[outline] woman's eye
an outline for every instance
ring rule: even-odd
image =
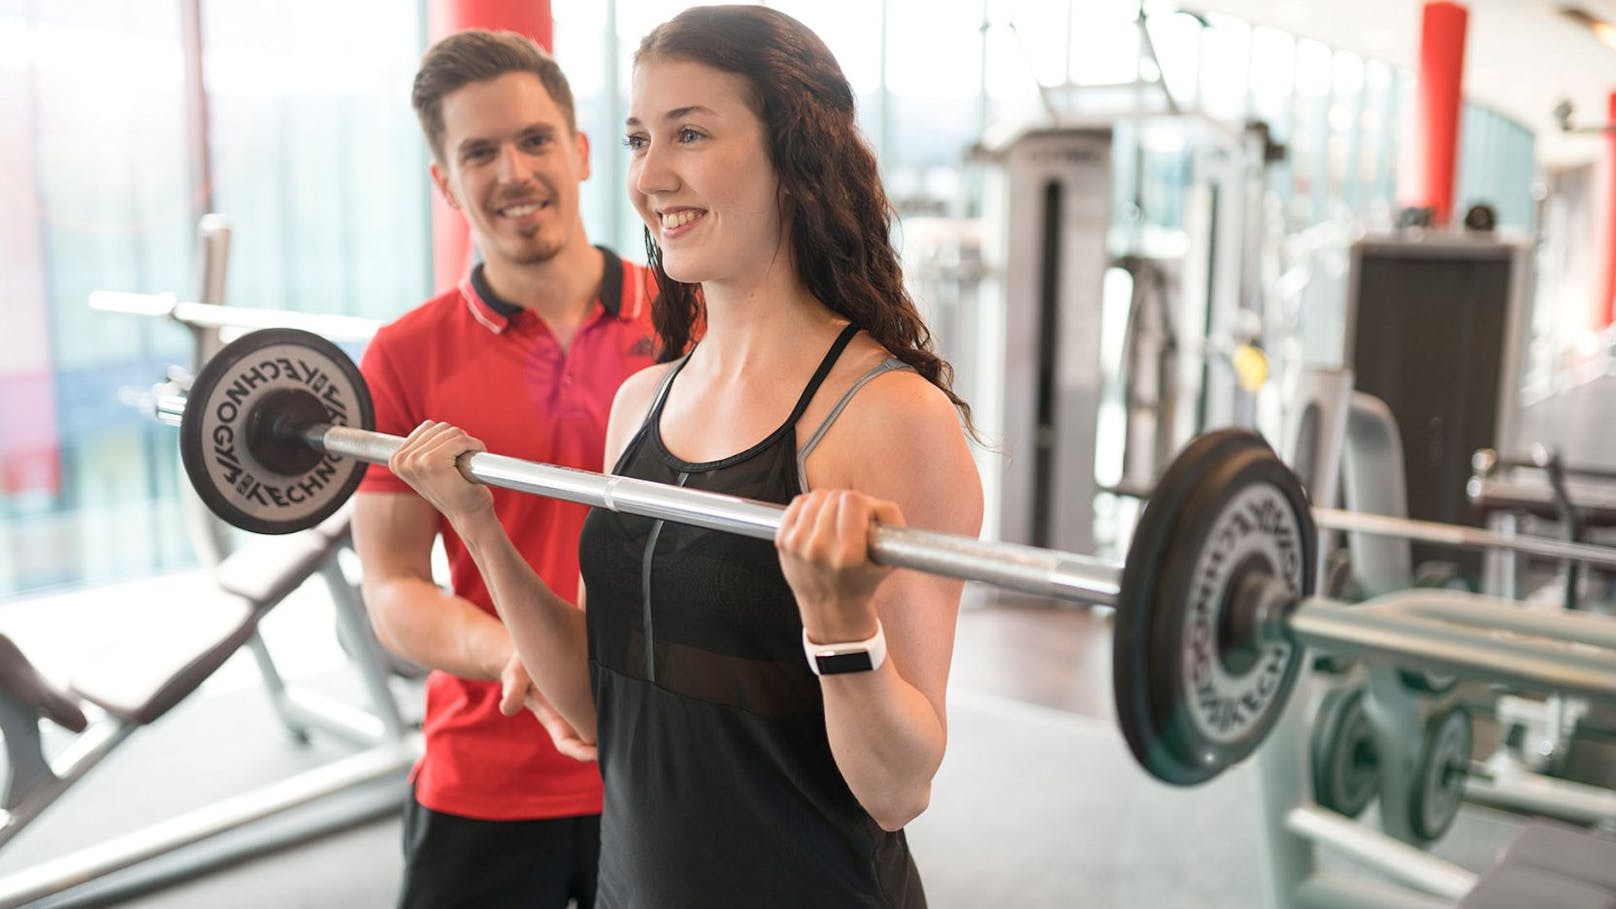
[[[677,135],[678,139],[681,143],[689,143],[697,140],[702,137],[699,132],[691,128],[686,127],[679,130]]]
[[[623,144],[625,148],[636,151],[642,149],[645,145],[645,137],[637,135],[628,135],[623,140]]]

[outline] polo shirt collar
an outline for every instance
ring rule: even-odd
[[[502,333],[509,325],[510,320],[522,311],[522,307],[501,298],[493,291],[484,274],[484,265],[479,261],[460,284],[459,290],[473,317],[486,328],[496,333]],[[603,272],[598,300],[606,313],[613,317],[621,317],[623,289],[623,267],[621,259],[611,250],[601,246],[596,246],[603,253]]]

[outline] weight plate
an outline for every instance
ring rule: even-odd
[[[1302,487],[1258,435],[1242,430],[1221,430],[1199,438],[1177,457],[1148,501],[1131,544],[1119,591],[1113,650],[1113,679],[1120,723],[1132,752],[1146,770],[1163,781],[1184,786],[1206,781],[1252,753],[1278,718],[1300,667],[1301,650],[1281,640],[1258,647],[1242,641],[1234,620],[1236,595],[1247,578],[1269,576],[1299,600],[1313,590],[1316,540]]]
[[[1322,807],[1349,817],[1358,817],[1379,792],[1379,762],[1371,725],[1364,707],[1364,689],[1360,686],[1334,687],[1324,696],[1314,723],[1310,746],[1313,791],[1315,801]]]
[[[1215,457],[1224,447],[1247,448],[1253,443],[1248,433],[1226,430],[1204,433],[1189,442],[1154,486],[1134,531],[1120,585],[1113,631],[1113,692],[1120,726],[1135,758],[1145,770],[1163,781],[1175,781],[1194,768],[1187,768],[1162,745],[1163,735],[1151,712],[1148,679],[1144,669],[1150,665],[1148,608],[1161,573],[1158,558],[1174,528],[1171,520],[1156,517],[1177,510],[1196,473],[1181,465]]]
[[[1461,805],[1472,754],[1473,740],[1470,714],[1462,705],[1454,705],[1434,716],[1427,724],[1421,750],[1411,782],[1412,790],[1409,806],[1410,829],[1415,836],[1426,842],[1435,841],[1445,834],[1456,818]]]
[[[340,508],[358,485],[367,466],[364,462],[323,453],[286,435],[284,427],[328,423],[370,430],[375,425],[371,400],[360,371],[339,347],[318,335],[294,329],[276,328],[252,332],[224,347],[198,371],[187,398],[180,435],[182,461],[190,481],[205,504],[226,523],[256,533],[285,534],[315,526]]]

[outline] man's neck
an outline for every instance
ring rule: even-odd
[[[496,296],[503,301],[532,311],[555,330],[565,330],[568,335],[580,323],[598,296],[602,276],[603,254],[580,238],[547,261],[531,265],[518,265],[489,261],[483,264],[483,278]]]

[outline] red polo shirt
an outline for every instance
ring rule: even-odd
[[[625,378],[653,362],[655,343],[649,305],[653,280],[646,270],[607,252],[600,299],[565,351],[536,314],[493,297],[478,266],[459,287],[420,306],[379,330],[360,363],[374,400],[377,431],[404,436],[427,418],[455,424],[484,442],[490,451],[529,460],[602,472],[606,426],[614,393]],[[417,799],[432,810],[481,819],[525,819],[593,814],[601,811],[601,782],[596,764],[578,762],[556,752],[547,733],[529,712],[506,718],[498,711],[499,683],[468,681],[437,670],[428,678],[424,724],[425,754],[413,772]],[[578,541],[587,506],[494,488],[497,517],[535,570],[560,597],[575,601],[579,576]],[[468,551],[444,520],[441,524],[454,592],[493,614],[489,593]],[[371,465],[359,492],[410,492],[409,487],[384,467]]]

